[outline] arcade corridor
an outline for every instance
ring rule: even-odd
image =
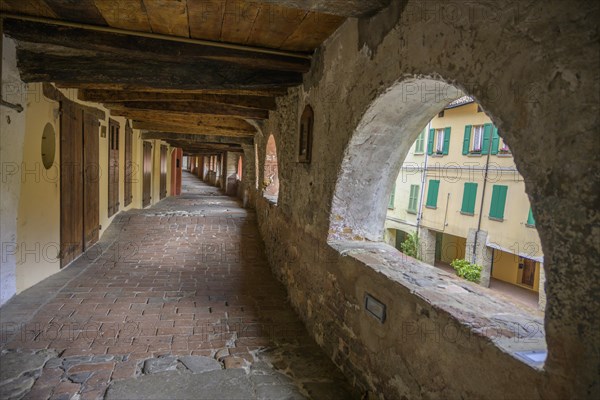
[[[0,399],[363,399],[367,400],[494,399],[560,400],[600,398],[600,225],[598,175],[600,164],[600,95],[600,2],[589,0],[472,1],[372,0],[84,0],[0,0],[0,368]],[[434,215],[428,229],[417,229],[413,253],[435,259],[438,232],[465,238],[465,261],[493,265],[495,250],[515,254],[507,281],[522,283],[526,265],[541,300],[535,310],[490,294],[485,273],[479,285],[402,253],[385,241],[386,217],[391,205],[417,224]],[[472,99],[475,119],[451,117],[465,98]],[[403,198],[394,189],[401,172],[414,176]],[[491,226],[520,234],[493,237]],[[524,263],[543,254],[543,269]]]
[[[112,398],[150,398],[339,399],[352,398],[343,377],[312,340],[286,300],[286,290],[271,274],[257,230],[255,213],[241,208],[237,200],[220,194],[218,189],[205,184],[191,174],[184,172],[182,196],[169,198],[148,209],[123,212],[101,241],[77,260],[74,264],[12,299],[2,310],[2,342],[3,362],[0,397],[4,399],[19,398],[25,392],[28,399],[67,399],[78,393],[81,399]]]

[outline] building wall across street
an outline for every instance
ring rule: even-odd
[[[396,237],[415,232],[419,229],[424,230],[431,255],[430,260],[447,264],[458,258],[465,258],[483,265],[494,278],[539,292],[539,280],[543,259],[540,240],[532,217],[523,179],[517,170],[510,150],[491,120],[474,101],[466,96],[449,105],[428,124],[412,146],[398,176],[388,209],[384,234],[386,242],[399,248]],[[484,233],[485,243],[475,241],[471,244],[467,238],[478,231]]]

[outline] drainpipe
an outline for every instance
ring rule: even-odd
[[[424,188],[426,179],[428,158],[428,149],[424,146],[425,159],[422,171],[421,184],[419,200],[419,204],[417,217],[416,232],[417,238],[418,236],[421,223],[422,215],[423,198],[424,194]],[[424,139],[425,143],[427,143],[426,139],[431,126],[431,120],[426,127]]]
[[[489,168],[489,164],[492,147],[493,139],[493,132],[491,132],[491,136],[489,141],[484,174],[484,180],[483,184],[479,215],[478,219],[478,223],[473,244],[473,248],[472,253],[473,260],[475,260],[478,237],[478,234],[480,231],[482,220],[483,207]]]

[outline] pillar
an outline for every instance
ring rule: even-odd
[[[422,261],[433,266],[435,263],[436,235],[435,231],[426,228],[422,228],[419,235],[420,253],[420,257]]]
[[[543,311],[545,310],[546,306],[546,295],[545,284],[546,280],[545,275],[545,271],[543,263],[540,263],[539,289],[538,308]]]
[[[487,231],[478,231],[474,229],[469,229],[466,245],[465,254],[465,259],[471,263],[477,264],[483,267],[481,272],[480,285],[485,287],[489,287],[491,278],[492,256],[493,252],[487,245],[487,238],[488,234]]]

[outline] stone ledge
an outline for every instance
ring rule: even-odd
[[[393,247],[381,242],[330,241],[327,243],[343,257],[350,257],[408,290],[429,304],[435,309],[444,312],[470,331],[474,335],[487,340],[505,353],[535,369],[543,369],[543,363],[529,362],[515,353],[529,351],[547,351],[545,336],[543,313],[515,305],[488,289],[462,279],[430,265],[403,254]]]

